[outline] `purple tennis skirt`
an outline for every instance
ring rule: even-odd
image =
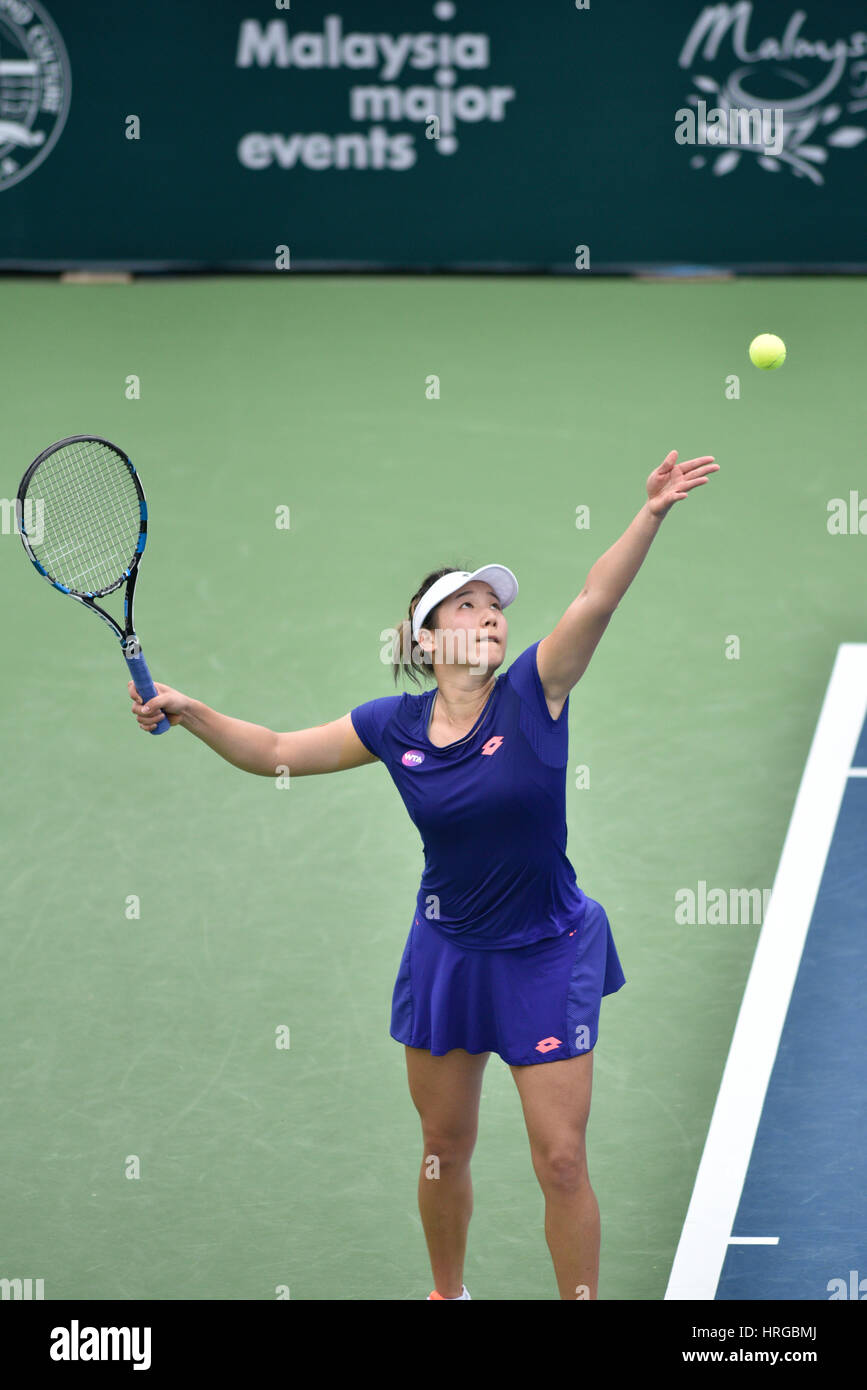
[[[472,1053],[495,1052],[509,1065],[529,1065],[560,1060],[591,1051],[597,1043],[601,997],[619,990],[625,981],[605,909],[588,896],[583,922],[573,931],[523,947],[498,950],[466,949],[416,912],[407,939],[393,993],[390,1034],[396,1041],[442,1055],[458,1047]]]

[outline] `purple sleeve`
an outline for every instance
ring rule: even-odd
[[[568,720],[569,700],[568,695],[557,720],[553,719],[548,708],[538,670],[536,657],[538,640],[518,656],[512,663],[507,673],[507,680],[519,697],[521,704],[521,728],[537,755],[544,764],[558,768],[565,767],[568,759]]]
[[[350,715],[355,732],[367,749],[380,759],[384,760],[383,736],[385,728],[401,701],[401,696],[389,696],[368,701],[352,709]]]
[[[539,644],[538,640],[518,656],[512,663],[507,674],[507,678],[519,695],[524,705],[540,718],[546,728],[556,728],[564,719],[568,703],[568,698],[557,721],[551,717],[538,671],[536,653]]]

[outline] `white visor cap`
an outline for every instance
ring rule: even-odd
[[[508,568],[501,565],[487,565],[471,573],[459,571],[451,572],[435,581],[419,600],[414,611],[412,625],[413,639],[417,642],[420,629],[429,613],[444,599],[462,587],[467,581],[479,580],[487,582],[494,591],[503,608],[512,603],[518,592],[518,584],[515,576]]]

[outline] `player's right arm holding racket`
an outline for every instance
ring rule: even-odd
[[[162,712],[173,726],[179,724],[197,737],[230,763],[244,771],[267,777],[278,776],[280,768],[288,768],[290,777],[335,772],[378,761],[360,740],[352,724],[350,714],[324,725],[293,732],[279,732],[220,713],[172,688],[155,683],[157,694],[152,700],[152,708],[147,713],[131,680],[127,685],[133,702],[132,709],[141,728],[150,732],[160,720]]]

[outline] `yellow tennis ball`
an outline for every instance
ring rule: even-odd
[[[772,334],[762,334],[753,339],[749,348],[749,355],[752,362],[756,367],[767,370],[779,368],[783,365],[786,357],[786,346],[780,338]]]

